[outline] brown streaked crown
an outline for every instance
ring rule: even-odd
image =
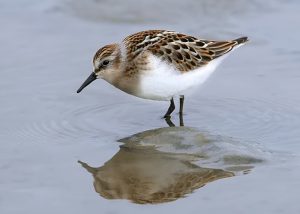
[[[93,60],[93,62],[94,64],[97,59],[101,59],[112,55],[118,48],[118,44],[110,44],[108,45],[107,45],[99,49],[95,54]]]

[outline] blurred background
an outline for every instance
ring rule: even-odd
[[[213,213],[300,213],[299,197],[300,175],[299,171],[300,163],[300,95],[300,42],[299,1],[295,0],[159,0],[42,0],[0,0],[0,149],[0,213],[51,213],[55,212],[90,213],[146,213],[161,212],[184,213],[206,212]],[[120,41],[129,34],[148,29],[164,29],[177,31],[205,39],[232,39],[247,35],[251,41],[230,55],[202,88],[186,99],[184,121],[186,129],[170,129],[161,117],[169,103],[143,100],[126,94],[103,81],[97,80],[79,95],[75,92],[92,70],[92,57],[101,46]],[[144,195],[139,195],[133,187],[129,189],[128,177],[143,184]],[[180,183],[186,188],[179,193],[168,195],[166,191]],[[138,156],[140,149],[146,151],[149,162]],[[144,199],[150,195],[159,196],[161,200]],[[180,122],[175,113],[172,119],[176,125]],[[190,179],[182,179],[191,176],[197,184],[191,185]],[[131,167],[135,169],[133,173],[127,172]],[[127,150],[121,148],[125,143]],[[120,139],[129,138],[129,142]],[[154,174],[148,175],[149,169]],[[159,171],[155,171],[157,164]]]

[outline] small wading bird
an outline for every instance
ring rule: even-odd
[[[123,91],[132,95],[145,99],[170,101],[170,105],[164,117],[168,118],[174,110],[175,106],[173,97],[180,96],[180,108],[179,113],[182,114],[183,110],[184,95],[187,90],[203,83],[213,72],[217,66],[228,53],[248,41],[247,37],[242,37],[237,39],[226,41],[205,40],[182,34],[173,31],[159,30],[149,30],[136,33],[125,38],[121,43],[110,44],[103,47],[97,51],[93,59],[94,70],[91,74],[77,91],[78,93],[89,84],[95,80],[101,78]]]

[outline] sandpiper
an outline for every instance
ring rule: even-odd
[[[84,88],[96,79],[103,79],[123,91],[132,95],[145,99],[170,101],[170,105],[164,117],[168,118],[175,109],[174,97],[180,96],[180,106],[179,113],[182,114],[183,108],[184,96],[187,90],[192,88],[205,82],[228,53],[248,41],[248,37],[242,37],[234,40],[220,41],[202,39],[172,31],[162,30],[149,30],[136,33],[127,37],[120,43],[109,44],[99,49],[96,53],[93,59],[93,64],[94,70],[91,74],[77,91],[78,94]]]

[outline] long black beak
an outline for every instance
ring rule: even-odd
[[[93,72],[85,81],[77,91],[77,93],[79,93],[87,86],[92,82],[97,79],[96,74]]]

